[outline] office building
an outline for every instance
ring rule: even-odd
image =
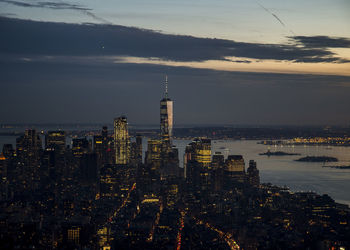
[[[171,144],[171,140],[173,133],[173,102],[168,96],[168,80],[166,75],[165,86],[165,94],[164,98],[160,101],[160,135],[163,142],[167,144]]]
[[[148,141],[148,145],[145,160],[145,164],[149,166],[152,170],[159,170],[161,166],[161,149],[162,141],[158,140],[149,139]]]
[[[247,170],[247,175],[248,181],[252,186],[257,187],[261,184],[260,183],[259,170],[257,169],[257,165],[255,161],[254,160],[250,160],[249,162],[249,166]]]
[[[123,116],[116,118],[114,121],[114,131],[115,159],[115,163],[117,164],[121,164],[125,165],[129,163],[130,151],[130,143],[129,138],[128,127],[127,118],[124,116]]]
[[[226,177],[228,177],[228,181],[229,183],[232,181],[237,181],[243,183],[245,179],[245,162],[243,157],[241,156],[243,155],[229,155],[225,162],[225,169]]]
[[[91,150],[90,144],[88,140],[85,138],[76,138],[72,140],[72,151],[74,156],[79,158],[83,156],[82,155],[90,152]]]
[[[46,136],[45,139],[46,148],[54,148],[57,153],[62,154],[65,152],[66,146],[66,135],[64,131],[49,131]]]

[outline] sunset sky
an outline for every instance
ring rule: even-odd
[[[137,124],[158,122],[158,102],[162,94],[164,75],[169,75],[171,97],[175,100],[175,120],[177,124],[287,124],[324,125],[331,124],[350,125],[350,29],[350,1],[340,0],[279,1],[275,0],[245,1],[230,0],[163,1],[118,1],[114,0],[92,1],[72,1],[0,0],[0,31],[2,35],[0,42],[0,85],[2,90],[0,94],[0,122],[105,122],[122,113],[130,117],[131,122]]]

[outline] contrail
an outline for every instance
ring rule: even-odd
[[[272,15],[283,27],[288,29],[288,28],[284,22],[275,14],[261,4],[257,1],[255,1],[258,5],[268,13]],[[289,30],[295,37],[295,33],[290,29]]]
[[[109,25],[113,24],[113,23],[103,18],[97,16],[93,13],[89,11],[85,10],[78,10],[82,13],[90,17],[91,17],[96,20],[102,22],[106,24],[111,24]]]
[[[96,15],[87,9],[80,8],[78,9],[74,9],[96,20],[102,22],[106,24],[113,24],[113,23],[107,20]],[[58,0],[59,2],[64,3],[64,1],[60,0]]]
[[[271,13],[285,28],[286,26],[278,16],[272,13]]]

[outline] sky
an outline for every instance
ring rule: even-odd
[[[159,120],[159,101],[163,94],[165,74],[169,75],[169,91],[174,103],[175,121],[177,125],[194,124],[231,125],[350,125],[350,0],[338,0],[281,1],[273,0],[215,0],[178,1],[162,0],[141,1],[93,0],[76,1],[0,0],[0,96],[0,123],[36,123],[107,122],[120,115],[127,115],[131,124],[157,124]]]

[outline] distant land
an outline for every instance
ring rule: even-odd
[[[329,168],[344,169],[350,169],[350,165],[345,166],[345,165],[341,166],[322,166],[325,167]]]
[[[299,153],[289,153],[281,151],[271,152],[272,151],[268,151],[264,153],[260,153],[259,155],[275,156],[285,156],[298,155],[302,155]]]
[[[324,156],[307,156],[296,160],[294,161],[307,162],[337,162],[338,160],[338,159],[334,157]]]
[[[286,140],[291,140],[294,138],[313,138],[318,137],[327,138],[350,137],[350,127],[299,126],[263,126],[241,125],[218,125],[214,126],[204,125],[175,125],[174,132],[174,138],[183,139],[198,137],[206,137],[212,139],[258,140],[262,144],[269,145],[284,144]],[[0,124],[0,135],[21,135],[25,129],[33,128],[38,131],[63,130],[69,133],[77,133],[81,135],[99,133],[103,125],[108,126],[108,131],[113,131],[113,126],[112,122],[104,123],[67,123],[59,124],[52,123],[4,124]],[[130,135],[133,136],[139,133],[149,137],[156,136],[159,132],[159,125],[145,124],[133,124],[129,124]],[[346,142],[345,144],[337,144],[343,146],[347,146]]]

